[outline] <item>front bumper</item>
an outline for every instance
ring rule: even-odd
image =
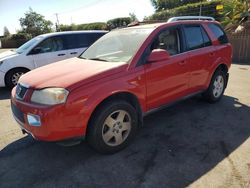
[[[71,111],[71,107],[66,105],[45,106],[34,104],[28,102],[17,100],[15,97],[15,87],[12,91],[11,102],[11,107],[13,115],[22,130],[32,135],[35,139],[45,141],[59,141],[74,138],[84,137],[85,131],[85,127],[82,120],[83,115],[80,113],[75,113],[75,111]],[[28,120],[28,115],[32,114],[39,117],[42,124],[38,126],[30,125]]]
[[[0,87],[5,87],[5,73],[0,71]]]

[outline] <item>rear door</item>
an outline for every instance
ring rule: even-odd
[[[147,95],[147,106],[148,110],[159,107],[167,103],[172,102],[177,99],[185,95],[188,88],[188,69],[187,65],[188,61],[188,57],[187,54],[182,53],[182,35],[180,27],[171,27],[173,28],[168,28],[160,32],[153,42],[150,48],[151,51],[155,49],[165,49],[171,55],[169,60],[152,63],[148,63],[144,66],[145,68],[146,79]]]
[[[66,59],[67,57],[67,51],[65,41],[64,41],[62,36],[52,36],[54,37],[50,37],[44,40],[35,47],[34,48],[31,52],[33,60],[34,63],[36,67],[39,67],[62,60]],[[36,52],[38,53],[34,53],[34,52],[35,49],[39,49],[40,50]]]
[[[190,73],[189,84],[189,92],[195,92],[206,88],[206,82],[210,74],[210,68],[213,64],[215,60],[216,54],[216,50],[206,32],[202,26],[203,25],[197,24],[194,24],[190,25],[185,25],[183,26],[186,42],[186,50],[189,56],[189,61],[188,65]]]

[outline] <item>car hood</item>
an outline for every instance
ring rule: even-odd
[[[54,87],[60,87],[67,88],[71,90],[80,85],[88,83],[96,80],[101,79],[107,76],[115,74],[122,71],[126,69],[127,65],[125,62],[114,63],[110,62],[97,61],[80,59],[81,58],[72,58],[65,60],[61,61],[39,68],[27,73],[21,77],[19,82],[28,85],[32,88],[41,89],[39,88]]]
[[[9,50],[1,53],[0,54],[0,61],[2,61],[8,59],[12,57],[18,56],[19,54],[14,51]]]

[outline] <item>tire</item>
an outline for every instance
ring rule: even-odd
[[[227,81],[226,78],[226,73],[224,72],[220,69],[216,70],[212,78],[209,86],[207,90],[203,93],[203,97],[210,103],[214,103],[219,101],[222,97],[224,93],[226,86]]]
[[[5,83],[7,87],[12,88],[16,85],[21,75],[22,75],[29,71],[30,70],[28,70],[24,68],[16,68],[11,70],[6,74],[5,79]]]
[[[92,118],[88,127],[87,136],[87,140],[90,145],[97,151],[104,154],[111,154],[119,151],[126,147],[129,144],[136,134],[138,126],[138,118],[137,113],[134,107],[130,104],[125,101],[119,100],[114,100],[101,106],[94,114]]]

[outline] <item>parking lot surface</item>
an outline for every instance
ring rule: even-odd
[[[176,187],[250,187],[250,65],[232,65],[230,72],[230,80],[225,95],[218,104],[209,104],[205,102],[198,96],[179,103],[164,110],[157,112],[146,117],[144,126],[139,132],[132,144],[124,150],[113,155],[102,155],[95,152],[84,142],[78,145],[70,147],[65,147],[52,143],[34,141],[30,136],[22,135],[18,126],[12,118],[9,99],[10,91],[4,88],[0,88],[0,187],[92,187]]]

